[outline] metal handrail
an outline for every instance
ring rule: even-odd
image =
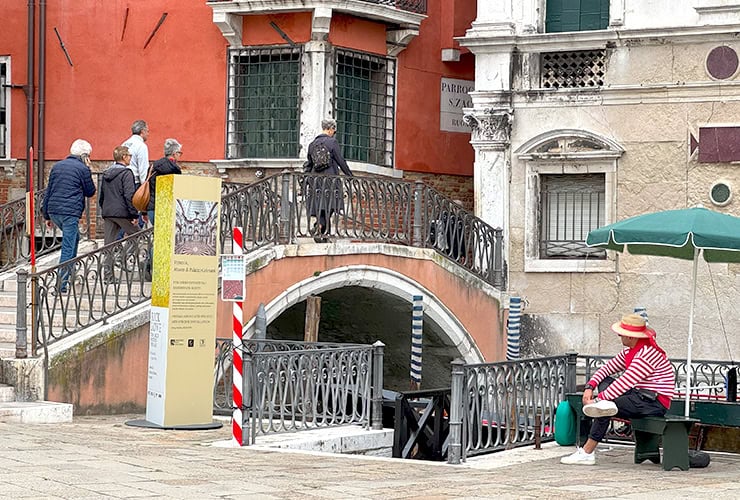
[[[6,271],[21,265],[28,265],[30,257],[30,246],[31,242],[28,224],[26,196],[9,202],[0,206],[0,223],[2,227],[0,231],[0,271]],[[34,192],[34,241],[37,256],[42,256],[58,249],[61,244],[61,229],[54,227],[50,228],[46,225],[42,213],[42,204],[47,189]],[[86,202],[80,226],[80,239],[89,239],[91,224],[89,198]]]
[[[505,264],[503,256],[503,231],[492,227],[424,184],[381,178],[314,175],[286,171],[247,185],[223,183],[220,223],[220,251],[228,254],[234,227],[242,227],[244,253],[270,245],[296,242],[298,238],[312,236],[317,215],[324,211],[332,222],[332,236],[360,241],[384,242],[432,249],[497,288],[505,289]],[[34,355],[44,346],[104,320],[109,315],[124,311],[150,298],[150,291],[142,277],[153,239],[149,230],[94,251],[61,265],[28,276],[29,283],[45,296],[35,296],[37,310],[37,335],[32,341]],[[122,275],[120,283],[111,289],[100,273],[105,258],[127,255],[126,268],[135,273]],[[68,294],[57,295],[63,269],[71,269],[75,285]],[[26,312],[26,290],[19,287],[17,309],[19,317]],[[25,350],[25,333],[19,325],[17,329],[16,350],[20,355]],[[135,252],[125,245],[133,245],[131,238],[137,239]],[[106,300],[101,302],[101,293],[105,289]]]
[[[254,443],[257,436],[275,433],[352,424],[376,428],[382,425],[381,405],[376,403],[382,393],[382,367],[383,345],[378,342],[374,345],[327,343],[249,339],[239,348],[243,366],[244,444]],[[217,339],[216,360],[214,374],[214,412],[224,414],[232,412],[232,366],[234,347],[231,339]]]
[[[469,456],[535,443],[538,439],[544,442],[554,439],[554,415],[565,394],[576,391],[578,384],[584,384],[611,356],[580,356],[573,352],[562,356],[558,356],[491,363],[468,364],[456,359],[452,364],[452,387],[450,415],[450,436],[448,462],[457,463]],[[698,360],[692,363],[693,379],[696,384],[692,389],[698,399],[717,399],[726,396],[724,383],[728,372],[736,363],[732,361]],[[670,359],[679,384],[679,376],[686,375],[686,359]],[[625,437],[620,431],[612,430],[611,437]]]

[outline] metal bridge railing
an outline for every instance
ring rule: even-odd
[[[712,360],[692,360],[691,381],[691,400],[723,400],[727,398],[727,389],[726,384],[729,370],[738,365],[737,362]],[[674,400],[685,395],[685,385],[687,369],[687,359],[670,359],[674,371],[676,383],[676,392]],[[587,382],[593,373],[612,357],[606,356],[578,356],[584,365],[584,372],[583,383]]]
[[[33,238],[30,238],[31,231],[28,226],[27,207],[26,198],[17,199],[0,206],[0,250],[0,272],[28,263],[30,258],[30,247],[32,240],[36,246],[36,255],[41,256],[60,248],[62,235],[60,229],[55,227],[51,228],[46,226],[42,213],[42,205],[46,190],[34,192],[34,219]],[[90,207],[89,201],[80,220],[80,231],[81,239],[89,239],[91,226]]]
[[[244,342],[241,352],[243,362],[244,428],[245,444],[253,444],[258,435],[355,424],[376,429],[382,427],[382,372],[383,344],[379,342],[374,345],[344,344],[252,339]],[[232,378],[233,342],[228,339],[218,339],[214,377],[214,413],[232,413]]]
[[[564,400],[564,394],[573,392],[590,378],[593,373],[611,357],[607,356],[578,356],[575,352],[560,356],[491,363],[467,365],[459,359],[452,363],[452,381],[448,463],[458,463],[466,457],[554,439],[554,417],[558,404]],[[725,385],[728,371],[737,364],[730,361],[696,360],[692,370],[694,379],[692,392],[698,399],[722,399],[726,398]],[[677,390],[680,385],[680,376],[685,380],[686,360],[672,358],[671,362],[677,375]],[[630,436],[612,426],[608,435],[613,438],[624,438]]]
[[[552,439],[555,412],[558,404],[564,399],[568,356],[551,357],[494,363],[466,365],[461,361],[453,361],[451,415],[450,428],[451,436],[448,459],[449,463],[457,463],[469,456],[531,444],[543,437]]]
[[[385,242],[432,249],[497,288],[505,289],[505,263],[503,255],[503,229],[492,227],[424,184],[381,178],[314,175],[285,171],[249,185],[226,183],[222,185],[220,237],[221,252],[229,253],[234,226],[243,228],[243,250],[247,252],[273,244],[296,242],[298,238],[313,236],[315,218],[323,212],[331,219],[331,236],[359,241]],[[44,296],[35,296],[37,335],[31,340],[34,355],[40,346],[47,345],[149,299],[150,291],[141,276],[152,240],[151,231],[135,235],[137,244],[129,248],[123,240],[58,266],[28,276],[28,283]],[[101,272],[104,261],[110,258],[119,263],[119,268],[126,269],[118,284],[112,287],[104,281]],[[62,271],[71,269],[75,285],[68,294],[57,295]],[[25,326],[18,324],[16,350],[21,358],[26,349]],[[19,287],[17,309],[19,319],[26,311],[26,290]],[[88,214],[83,230],[90,227]]]

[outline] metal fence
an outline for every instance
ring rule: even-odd
[[[375,177],[311,175],[285,171],[249,185],[222,183],[220,251],[229,254],[234,226],[243,228],[243,250],[247,252],[273,244],[298,242],[298,238],[315,236],[315,224],[322,211],[331,222],[331,238],[391,243],[432,249],[495,287],[505,289],[505,263],[503,255],[503,230],[492,227],[424,184]],[[147,230],[57,266],[26,276],[29,286],[35,287],[37,333],[32,340],[34,356],[39,348],[104,320],[111,315],[135,306],[150,298],[150,286],[144,278],[152,242],[152,230]],[[19,275],[17,308],[18,320],[16,346],[17,356],[25,358],[26,342],[25,312],[27,303],[26,288],[20,285],[23,276]],[[59,293],[63,273],[69,271],[73,285],[67,294]],[[102,271],[109,261],[114,262],[114,284],[105,280]],[[88,231],[89,213],[81,230]]]
[[[465,365],[460,361],[453,362],[452,374],[451,437],[448,459],[451,463],[457,463],[469,456],[533,443],[540,437],[552,438],[555,410],[566,394],[567,366],[569,360],[567,356],[543,358],[471,365]],[[572,356],[571,363],[576,361]]]
[[[575,352],[561,356],[482,364],[466,365],[460,360],[452,362],[452,387],[450,415],[449,463],[458,463],[467,457],[518,446],[535,444],[536,440],[549,441],[554,439],[554,413],[566,393],[574,392],[585,383],[598,368],[611,358],[606,356],[578,356]],[[692,399],[725,399],[727,373],[736,364],[730,361],[698,360],[692,362]],[[677,387],[686,374],[686,359],[671,359],[671,363],[677,376]],[[631,437],[618,429],[611,429],[608,435],[613,438]]]
[[[17,199],[0,206],[0,222],[2,226],[0,233],[0,271],[5,271],[29,262],[31,240],[35,245],[36,256],[41,256],[60,248],[62,235],[60,229],[55,227],[49,228],[45,223],[42,213],[42,205],[46,190],[34,192],[34,227],[32,232],[29,227],[28,212],[26,198]],[[81,239],[89,237],[91,225],[90,206],[87,202],[80,223],[80,231]],[[33,232],[33,238],[29,237]]]
[[[379,342],[374,345],[323,343],[251,339],[240,346],[243,363],[244,433],[245,444],[255,443],[256,436],[352,424],[376,428],[382,428],[382,382],[383,344]],[[232,413],[232,378],[233,342],[227,339],[218,339],[214,377],[214,413]]]
[[[727,384],[728,371],[737,364],[730,361],[708,360],[692,360],[691,379],[691,389],[690,394],[692,400],[723,400],[727,398]],[[676,393],[674,399],[685,396],[685,385],[687,370],[687,359],[671,359],[671,363],[674,371],[676,383]],[[595,371],[611,358],[607,356],[579,356],[580,364],[584,364],[583,384],[587,381]]]

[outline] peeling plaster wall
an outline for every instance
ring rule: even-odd
[[[710,81],[704,70],[704,57],[719,41],[679,45],[639,44],[612,50],[605,81],[612,85],[592,94],[597,97],[585,103],[579,93],[560,93],[559,101],[545,96],[515,107],[510,151],[539,134],[558,129],[581,129],[600,134],[619,143],[626,151],[618,161],[616,195],[616,220],[651,211],[681,208],[698,204],[740,216],[740,202],[736,198],[725,208],[714,207],[709,198],[710,185],[720,179],[740,190],[740,167],[729,164],[701,164],[688,156],[688,132],[705,123],[740,123],[740,87],[695,85],[686,90],[683,85]],[[661,344],[671,357],[686,358],[691,275],[691,262],[620,254],[616,259],[617,273],[524,273],[524,211],[526,162],[512,153],[509,268],[511,294],[520,293],[526,301],[522,326],[522,355],[549,355],[571,350],[592,354],[612,354],[621,347],[608,327],[623,314],[639,304],[646,307]],[[702,261],[698,272],[693,357],[697,359],[739,359],[740,339],[734,328],[740,321],[736,305],[740,300],[740,266],[722,264],[708,265]],[[637,83],[666,85],[664,91],[634,88]],[[614,87],[631,85],[631,89],[615,94]],[[740,42],[727,44],[740,51]]]

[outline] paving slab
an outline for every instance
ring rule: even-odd
[[[213,444],[230,439],[228,427],[204,431],[169,431],[131,427],[123,423],[138,416],[75,417],[72,422],[49,425],[0,423],[0,498],[114,498],[281,499],[313,498],[436,499],[544,498],[707,499],[740,498],[740,455],[711,453],[712,462],[708,468],[666,472],[655,464],[632,464],[632,447],[607,446],[599,453],[597,465],[590,467],[561,465],[558,458],[573,451],[547,442],[540,451],[527,447],[469,459],[459,466],[409,460],[284,449],[218,447]]]

